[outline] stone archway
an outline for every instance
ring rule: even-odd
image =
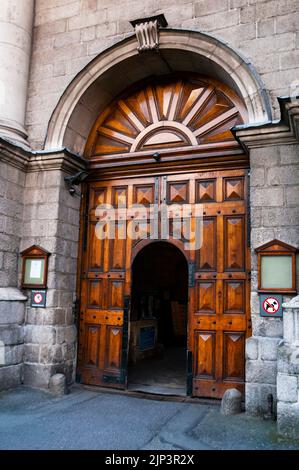
[[[137,81],[150,76],[155,76],[177,71],[194,72],[201,72],[226,84],[236,92],[246,105],[248,116],[247,122],[251,124],[265,122],[271,120],[271,110],[266,91],[259,76],[250,62],[233,49],[223,42],[207,34],[193,31],[164,29],[160,31],[160,48],[158,53],[152,51],[145,56],[137,52],[137,42],[135,36],[130,37],[103,52],[89,64],[78,74],[65,91],[55,109],[50,120],[44,149],[67,147],[74,151],[82,154],[86,143],[87,136],[100,110],[107,106],[109,102],[125,89]],[[81,118],[84,113],[84,122]],[[117,79],[121,76],[122,80]]]

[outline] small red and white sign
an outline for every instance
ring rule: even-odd
[[[274,297],[269,297],[264,300],[262,305],[263,309],[267,314],[274,315],[277,313],[280,308],[280,302]]]
[[[38,307],[42,308],[46,307],[46,290],[32,290],[31,295],[31,307]]]
[[[33,298],[34,302],[34,303],[39,304],[43,301],[43,297],[40,293],[36,293]]]

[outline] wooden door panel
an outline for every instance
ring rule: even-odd
[[[198,379],[203,378],[211,380],[215,380],[215,336],[216,338],[215,332],[207,331],[195,331],[195,337],[194,341],[195,347],[195,370],[194,379]]]
[[[197,285],[196,300],[197,300],[196,307],[196,314],[216,314],[216,281],[212,280],[207,280],[205,281],[197,281]]]
[[[189,201],[189,181],[177,181],[173,182],[168,182],[167,185],[167,203],[170,204],[187,204]]]
[[[115,211],[126,206],[128,202],[128,185],[121,181],[114,182],[100,182],[91,184],[89,201],[88,220],[88,230],[89,236],[86,249],[86,255],[87,263],[83,264],[85,268],[82,274],[82,288],[80,334],[84,336],[85,332],[90,330],[94,335],[88,334],[89,342],[84,344],[79,343],[79,374],[83,383],[99,385],[107,385],[120,388],[125,387],[125,376],[122,369],[122,360],[123,348],[122,333],[124,326],[124,291],[126,267],[126,226],[127,222],[126,218],[114,226],[116,212],[107,214],[111,219],[106,225],[106,231],[116,234],[113,239],[109,239],[105,231],[101,233],[103,240],[98,238],[97,225],[100,218],[98,209],[100,204],[106,204],[115,207]],[[90,355],[91,359],[86,356],[85,348],[91,351]],[[95,362],[95,352],[98,348],[97,362]],[[84,355],[80,350],[84,348]]]
[[[238,177],[240,178],[233,177],[235,178],[224,178],[223,183],[224,193],[223,197],[224,201],[234,201],[243,200],[244,198],[244,177]]]
[[[223,314],[241,314],[245,315],[246,308],[245,303],[246,299],[245,298],[245,280],[233,280],[235,281],[228,280],[224,280],[224,307]]]
[[[89,227],[88,248],[88,255],[89,253],[88,262],[88,270],[103,271],[104,257],[104,246],[105,240],[97,238],[96,226],[96,222],[92,222]]]
[[[79,368],[82,382],[94,385],[104,385],[108,382],[110,386],[123,387],[121,379],[122,332],[123,328],[123,311],[100,309],[98,310],[87,310],[85,314],[85,322],[84,326],[85,332],[85,340],[83,360]]]
[[[113,207],[127,207],[127,186],[122,186],[124,187],[113,187],[112,190],[112,203]]]
[[[141,204],[145,206],[148,206],[155,203],[155,187],[154,183],[150,184],[141,184],[135,185],[133,186],[134,190],[133,203],[136,204]]]
[[[126,232],[127,226],[126,221],[121,221],[115,224],[115,237],[116,238],[109,240],[109,270],[114,270],[123,271],[125,270],[126,256]]]
[[[212,178],[214,179],[208,179],[198,180],[196,183],[196,202],[204,204],[214,202],[216,202],[216,178]]]
[[[197,251],[197,265],[199,270],[204,271],[217,271],[217,217],[204,217],[203,222],[203,241],[201,249]]]
[[[108,282],[109,285],[108,288],[109,295],[108,296],[109,300],[108,304],[111,309],[119,308],[121,309],[123,308],[124,294],[124,280],[110,279]]]
[[[101,279],[91,279],[89,280],[88,281],[88,299],[87,304],[89,308],[99,308],[103,307],[103,280]]]
[[[245,268],[245,254],[244,235],[245,229],[244,216],[240,215],[235,216],[231,215],[232,216],[224,216],[224,271],[243,271]]]
[[[193,347],[193,360],[194,382],[193,394],[197,396],[221,398],[224,392],[229,388],[235,387],[244,393],[245,340],[249,313],[248,290],[248,276],[246,234],[246,178],[243,170],[238,170],[229,172],[217,172],[195,176],[196,190],[196,202],[203,202],[203,242],[202,246],[195,255],[196,261],[195,286],[189,289],[189,295],[191,299],[189,328],[193,331],[194,340],[190,339],[190,347]]]
[[[121,366],[121,358],[122,336],[122,328],[115,326],[110,325],[106,327],[106,339],[105,356],[104,369],[106,373],[110,371],[110,372],[114,371],[118,372]]]
[[[90,192],[89,210],[92,211],[96,210],[96,208],[100,205],[105,204],[107,201],[107,187],[100,187],[98,188],[93,188]]]
[[[224,355],[223,380],[243,383],[244,379],[244,365],[245,337],[243,332],[235,332],[223,332],[223,346]]]
[[[89,367],[95,367],[95,368],[99,367],[100,342],[101,331],[101,327],[97,325],[89,324],[85,324],[85,333],[84,356],[84,360],[85,364]]]

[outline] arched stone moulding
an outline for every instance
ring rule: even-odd
[[[79,153],[83,153],[87,137],[94,122],[101,111],[107,105],[123,90],[137,81],[152,75],[161,75],[174,71],[185,71],[200,72],[222,81],[234,90],[245,103],[248,114],[248,125],[271,121],[271,109],[266,91],[257,73],[248,60],[243,57],[225,43],[207,34],[192,31],[176,30],[160,30],[160,52],[143,55],[138,54],[136,37],[132,36],[106,50],[90,62],[74,79],[67,88],[58,103],[50,119],[45,144],[47,150],[67,147]]]

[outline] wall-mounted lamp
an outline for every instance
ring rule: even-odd
[[[72,196],[75,194],[80,195],[79,191],[74,187],[78,185],[87,178],[88,174],[89,173],[83,170],[78,172],[73,175],[63,177],[69,190],[69,192]]]

